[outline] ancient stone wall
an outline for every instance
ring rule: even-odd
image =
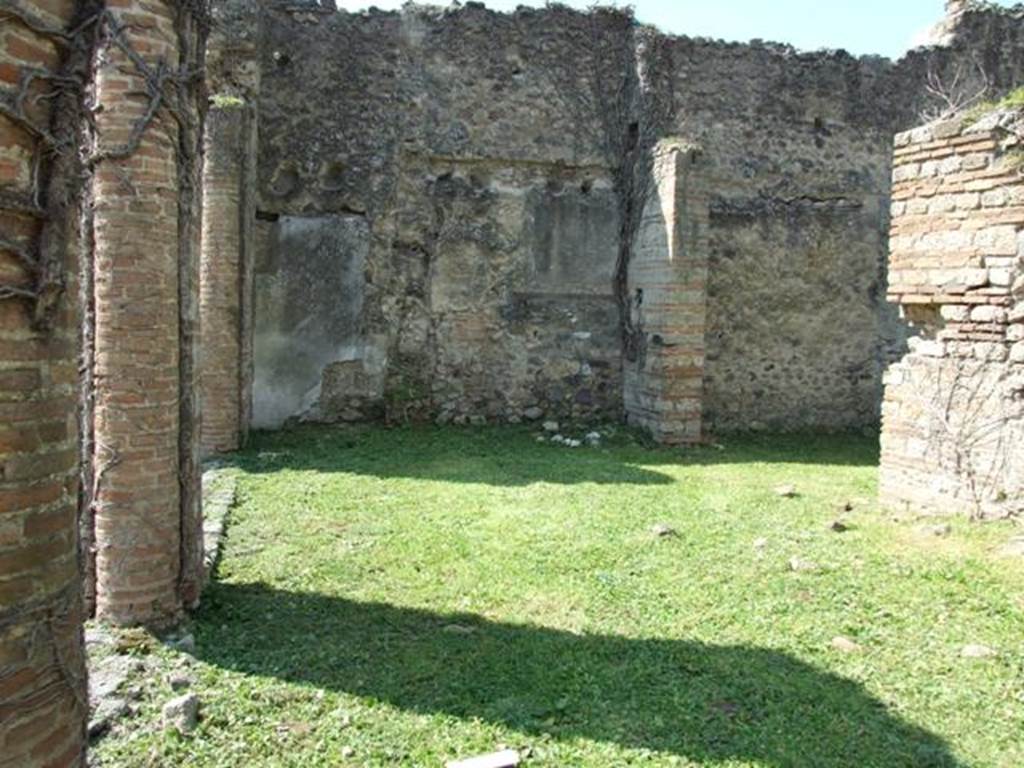
[[[886,75],[893,66],[882,59],[856,59],[843,53],[799,54],[787,47],[768,45],[739,46],[685,38],[674,41],[676,130],[704,147],[709,178],[709,263],[705,418],[711,431],[855,427],[876,423],[881,367],[889,349],[902,341],[895,314],[884,308],[884,263],[888,184],[888,152],[894,117],[885,110]]]
[[[608,137],[656,123],[663,137],[680,136],[702,147],[707,189],[707,273],[702,417],[705,430],[868,427],[878,422],[882,371],[905,347],[906,327],[885,300],[891,135],[941,103],[925,86],[948,82],[962,99],[987,82],[992,96],[1016,84],[1024,70],[1024,36],[1019,12],[971,6],[951,14],[942,46],[914,52],[898,63],[837,52],[802,54],[782,45],[726,43],[657,34],[614,12],[592,16],[562,8],[495,13],[473,3],[445,9],[411,6],[400,12],[343,13],[312,3],[267,1],[261,41],[259,240],[269,252],[257,254],[257,301],[302,280],[305,249],[283,232],[305,217],[366,232],[339,247],[333,280],[361,307],[341,337],[303,340],[300,331],[339,311],[326,300],[309,300],[281,325],[281,314],[256,316],[256,423],[271,427],[293,417],[327,421],[428,415],[441,421],[620,414],[625,372],[615,277],[625,209],[616,173],[636,158]],[[311,363],[292,371],[286,337]],[[662,72],[642,83],[652,64],[652,47]],[[273,371],[285,371],[290,379],[283,389]],[[651,114],[668,103],[668,119]],[[363,282],[351,266],[363,262]],[[599,62],[621,65],[616,75]]]
[[[611,283],[616,256],[618,205],[611,188],[597,102],[585,63],[607,53],[606,38],[620,48],[629,43],[617,14],[593,19],[564,9],[497,14],[475,6],[449,10],[416,8],[400,13],[347,14],[274,6],[264,27],[260,116],[260,210],[268,253],[258,257],[255,423],[279,424],[285,415],[335,420],[386,414],[398,420],[424,414],[443,420],[520,418],[524,414],[616,413],[622,408],[618,324]],[[328,252],[319,257],[324,281],[361,306],[359,317],[337,318],[344,328],[336,339],[295,330],[338,315],[328,291],[288,310],[288,317],[260,316],[259,306],[273,307],[272,293],[303,282],[302,274],[325,231],[340,231],[332,275]],[[301,358],[317,361],[304,373],[290,369],[289,344]],[[303,248],[292,235],[301,224],[311,234],[310,248]],[[274,370],[289,374],[285,393]],[[613,92],[622,85],[614,81],[599,84]]]
[[[83,19],[75,1],[53,0],[0,8],[0,97],[4,108],[0,118],[0,638],[0,766],[76,766],[84,764],[86,704],[81,620],[83,615],[76,529],[78,494],[77,358],[78,344],[76,228],[78,213],[77,121],[79,92],[71,88],[49,101],[36,98],[52,90],[52,75],[80,75],[87,58],[71,53],[60,35]]]
[[[883,502],[899,508],[989,516],[1021,513],[1024,496],[1024,174],[1024,120],[1018,111],[1000,111],[977,120],[959,119],[936,123],[896,136],[889,299],[900,306],[919,334],[911,343],[911,350],[886,376],[882,444],[881,495]]]

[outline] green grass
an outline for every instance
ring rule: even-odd
[[[993,101],[985,101],[975,105],[967,110],[963,115],[965,122],[969,125],[977,122],[987,115],[997,110],[1024,109],[1024,86],[1015,89],[999,100]]]
[[[537,443],[528,429],[303,430],[258,438],[238,459],[239,494],[220,571],[193,623],[202,724],[190,738],[147,727],[171,690],[159,681],[149,688],[138,719],[97,745],[104,766],[432,766],[506,745],[530,750],[526,766],[769,766],[777,768],[980,766],[1024,766],[1024,576],[1020,564],[992,554],[1013,527],[955,522],[951,537],[924,536],[919,521],[892,519],[876,507],[876,442],[862,437],[757,437],[689,451],[649,450],[622,436],[602,448],[570,449]],[[962,660],[959,650],[971,642],[998,649],[994,659]],[[848,502],[851,531],[835,534],[828,525]],[[859,643],[861,652],[841,653],[830,644],[840,634]],[[796,484],[799,496],[785,500],[772,491],[780,483]],[[817,571],[790,571],[793,557],[818,564]],[[649,529],[663,522],[678,535],[658,538]],[[159,648],[161,663],[174,664],[176,654]]]

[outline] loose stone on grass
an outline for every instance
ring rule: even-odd
[[[790,483],[777,486],[774,490],[775,494],[783,498],[794,498],[798,495],[796,487]]]
[[[184,735],[189,734],[194,731],[198,723],[199,699],[195,694],[186,694],[169,701],[165,704],[162,711],[165,729],[169,730],[173,729]]]
[[[446,762],[446,768],[514,768],[520,764],[521,758],[520,753],[515,750],[503,750],[497,752],[464,759]]]
[[[837,636],[831,640],[831,646],[836,650],[846,653],[856,653],[861,651],[862,647],[857,643],[849,638],[842,636]]]
[[[798,557],[792,557],[789,562],[789,570],[793,572],[811,572],[819,570],[819,565],[814,562],[802,559]]]
[[[960,657],[967,659],[987,659],[996,657],[998,653],[995,649],[981,644],[968,644],[960,651]]]
[[[918,528],[919,533],[927,536],[931,536],[943,538],[952,535],[952,526],[947,523],[943,524],[927,525]]]

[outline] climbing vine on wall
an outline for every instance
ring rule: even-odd
[[[16,88],[0,94],[0,113],[32,139],[31,178],[27,190],[0,192],[0,210],[33,218],[41,223],[37,237],[21,239],[0,235],[0,248],[14,256],[29,280],[0,283],[0,300],[22,300],[30,303],[34,327],[42,331],[50,328],[67,285],[68,250],[77,239],[78,214],[91,170],[103,160],[128,158],[135,152],[146,130],[162,110],[174,118],[181,127],[193,128],[195,110],[187,108],[195,83],[202,81],[202,69],[192,64],[201,60],[202,45],[190,47],[199,53],[182,64],[160,61],[151,66],[129,45],[123,24],[98,0],[80,0],[74,21],[66,28],[59,28],[15,2],[0,8],[0,20],[17,23],[51,43],[60,53],[60,66],[54,70],[38,67],[22,67]],[[144,79],[148,104],[125,143],[100,150],[92,149],[91,113],[87,104],[96,53],[110,44],[120,49]],[[196,40],[205,39],[210,17],[207,0],[175,0],[178,15],[197,29]],[[83,245],[89,245],[88,233],[83,232]],[[48,120],[39,119],[39,111],[49,116]]]
[[[595,5],[583,16],[579,32],[586,61],[578,62],[560,89],[564,100],[576,119],[578,132],[597,122],[596,139],[610,174],[618,210],[619,224],[618,248],[612,287],[618,310],[624,358],[632,362],[642,360],[645,347],[645,334],[634,317],[636,298],[630,294],[628,281],[635,240],[647,205],[654,190],[653,167],[655,145],[669,130],[674,109],[671,53],[666,40],[652,29],[637,23],[631,10]]]

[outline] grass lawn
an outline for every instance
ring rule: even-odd
[[[139,718],[98,743],[102,766],[431,766],[505,746],[527,750],[526,766],[768,766],[780,768],[978,766],[1024,766],[1024,564],[995,553],[1016,532],[1011,524],[974,525],[954,520],[948,537],[921,530],[929,521],[892,519],[876,507],[876,441],[858,437],[743,437],[721,447],[675,451],[647,449],[622,435],[595,449],[539,444],[527,428],[348,430],[308,429],[257,437],[252,447],[232,460],[240,479],[223,561],[193,623],[195,689],[202,701],[200,728],[188,738],[150,726],[172,689],[160,680],[147,692]],[[967,644],[987,645],[998,655],[979,659],[960,655]],[[834,532],[829,525],[849,503],[848,532]],[[782,498],[772,490],[784,482],[797,486],[796,498]],[[176,653],[159,646],[151,652],[173,665]],[[837,636],[854,642],[854,650],[833,647]],[[658,524],[670,526],[676,535],[656,535]]]

